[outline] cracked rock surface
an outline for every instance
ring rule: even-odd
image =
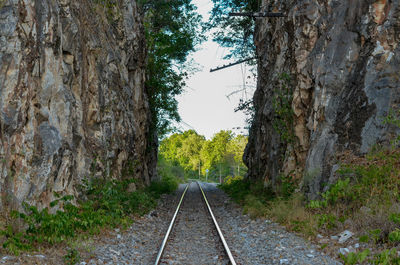
[[[304,177],[304,189],[309,198],[315,199],[324,188],[338,179],[335,173],[339,166],[338,157],[345,151],[364,154],[375,144],[389,145],[391,136],[399,133],[398,129],[382,122],[391,109],[399,110],[400,94],[399,75],[400,61],[400,0],[354,0],[350,1],[330,0],[313,1],[307,0],[262,0],[261,5],[264,11],[268,11],[268,7],[285,13],[288,17],[257,19],[254,38],[258,59],[258,81],[254,99],[255,113],[244,158],[250,178],[271,181],[274,186],[280,174],[293,175],[298,178]],[[277,118],[283,110],[293,110],[292,119],[281,120]],[[282,98],[283,92],[290,103],[281,109],[277,109],[278,97]],[[289,81],[281,76],[291,77]],[[280,122],[288,127],[278,126]]]

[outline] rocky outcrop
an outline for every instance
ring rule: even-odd
[[[23,200],[43,207],[53,200],[53,192],[78,195],[77,186],[84,177],[99,176],[119,178],[125,168],[132,177],[149,183],[153,169],[146,166],[153,163],[146,156],[149,122],[149,108],[144,86],[145,74],[144,70],[146,54],[143,27],[135,0],[120,0],[116,6],[102,6],[102,1],[80,0],[6,0],[0,10],[0,173],[1,206],[18,207]]]
[[[282,18],[269,18],[257,19],[254,39],[259,57],[258,74],[258,87],[254,97],[254,102],[256,111],[254,123],[251,129],[249,143],[244,157],[249,169],[248,177],[269,180],[274,184],[278,179],[280,174],[290,174],[294,177],[302,178],[303,187],[310,198],[315,198],[320,191],[335,180],[335,171],[338,167],[337,157],[342,151],[350,150],[357,154],[366,153],[374,143],[388,143],[390,136],[396,133],[395,128],[383,123],[383,119],[391,109],[398,109],[400,100],[400,1],[396,0],[313,1],[307,0],[264,1],[263,6],[264,10],[281,10],[289,16]],[[294,118],[287,127],[288,133],[293,135],[293,141],[284,140],[281,133],[274,128],[274,121],[279,118],[276,108],[277,93],[282,93],[286,86],[289,87],[290,110]],[[290,77],[290,81],[281,78],[282,73],[287,73]]]

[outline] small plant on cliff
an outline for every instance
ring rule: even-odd
[[[292,107],[293,96],[293,92],[290,83],[291,79],[288,73],[282,73],[280,77],[280,82],[281,86],[274,90],[274,95],[272,101],[273,108],[274,114],[272,125],[275,130],[280,136],[281,141],[286,144],[290,144],[294,142],[293,119],[294,113]]]
[[[396,111],[392,109],[390,109],[389,112],[390,113],[386,116],[384,120],[384,124],[390,124],[396,126],[399,130],[400,128],[400,110]],[[400,134],[396,136],[395,136],[393,140],[392,141],[392,146],[395,147],[399,145],[400,141]]]
[[[95,3],[100,5],[104,8],[105,12],[106,15],[109,22],[113,22],[114,19],[119,15],[118,12],[118,7],[117,0],[93,0]]]
[[[289,198],[295,191],[298,186],[298,182],[291,172],[289,175],[281,174],[279,175],[277,179],[277,183],[275,184],[276,188],[276,196],[282,198]]]

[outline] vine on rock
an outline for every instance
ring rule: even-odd
[[[280,82],[280,87],[274,90],[274,96],[272,100],[273,107],[274,111],[274,115],[272,123],[274,129],[280,136],[281,142],[286,144],[290,144],[294,143],[295,138],[293,124],[294,118],[294,113],[292,108],[293,94],[293,90],[290,84],[291,80],[290,75],[286,73],[282,73],[279,78]]]

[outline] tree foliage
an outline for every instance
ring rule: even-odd
[[[190,72],[190,68],[186,62],[187,57],[189,53],[195,51],[196,45],[203,40],[201,16],[196,11],[196,6],[191,3],[191,0],[141,0],[139,3],[144,13],[144,23],[148,53],[146,89],[148,94],[152,116],[153,130],[157,130],[159,136],[163,136],[172,130],[171,121],[180,121],[180,117],[177,110],[178,103],[175,97],[183,92],[185,85],[185,80]]]
[[[224,59],[236,59],[238,60],[251,58],[256,56],[256,49],[253,38],[254,36],[255,24],[252,17],[230,17],[229,12],[252,12],[259,11],[260,5],[260,0],[212,0],[214,5],[212,10],[210,19],[207,27],[212,31],[213,40],[222,46],[228,48],[229,52]],[[249,127],[253,124],[255,110],[254,109],[253,99],[249,100],[241,99],[239,104],[235,111],[242,111],[247,116],[246,121]],[[254,65],[255,61],[248,61],[247,64]],[[254,74],[256,67],[251,70]]]
[[[254,27],[255,24],[252,18],[248,17],[229,17],[228,13],[233,11],[248,12],[254,12],[259,10],[259,0],[212,0],[214,5],[208,26],[216,29],[213,33],[213,39],[222,46],[230,49],[230,53],[224,58],[228,59],[233,58],[242,59],[252,57],[255,55],[255,46],[253,41]]]
[[[162,164],[169,163],[171,168],[180,167],[184,170],[186,176],[191,177],[197,176],[199,171],[204,176],[207,168],[210,173],[210,177],[233,175],[243,175],[246,169],[242,159],[244,149],[247,143],[247,137],[242,135],[235,136],[232,132],[223,130],[218,133],[210,140],[206,140],[205,137],[197,134],[193,129],[182,133],[176,133],[165,139],[161,142],[159,150],[161,159],[163,159]]]
[[[206,140],[204,136],[198,135],[193,129],[188,131],[174,134],[168,138],[164,139],[161,143],[160,148],[160,153],[165,159],[173,162],[181,166],[185,170],[197,170],[199,166],[200,160],[200,152],[203,145]]]

